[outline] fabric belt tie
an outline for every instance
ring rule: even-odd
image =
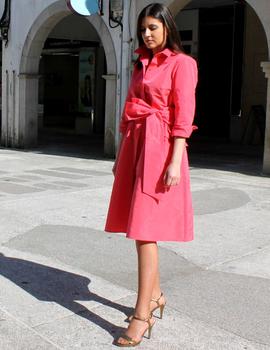
[[[143,151],[143,168],[142,187],[142,191],[152,197],[158,200],[162,199],[162,193],[165,192],[165,187],[160,185],[163,183],[163,173],[166,160],[165,147],[164,141],[166,136],[165,129],[169,123],[170,108],[168,107],[161,109],[154,108],[148,104],[143,99],[137,98],[130,98],[132,99],[125,104],[124,117],[124,123],[135,122],[140,122],[145,118],[145,137]]]

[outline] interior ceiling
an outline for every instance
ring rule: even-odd
[[[227,5],[231,5],[236,1],[232,0],[192,0],[185,8],[185,9],[196,8],[210,7],[214,7]]]

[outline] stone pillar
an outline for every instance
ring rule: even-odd
[[[16,81],[16,74],[15,70],[8,69],[6,70],[3,69],[2,76],[2,116],[1,145],[5,147],[14,147],[18,146],[17,142],[18,140],[15,141],[17,134],[16,120],[16,112],[17,108],[16,107],[17,94]]]
[[[2,118],[1,145],[5,147],[11,147],[24,148],[37,145],[38,125],[38,75],[26,74],[18,74],[13,70],[6,70],[3,74],[2,97]]]
[[[262,61],[261,66],[268,80],[267,93],[266,114],[266,119],[265,138],[264,150],[263,167],[263,173],[268,174],[270,174],[270,62],[263,62]]]
[[[37,74],[21,73],[19,76],[19,92],[20,90],[19,98],[20,96],[18,109],[19,119],[19,142],[21,147],[32,147],[37,145],[38,135],[38,83],[39,75]]]
[[[106,81],[105,114],[105,119],[104,142],[104,154],[107,156],[114,157],[117,143],[117,138],[118,132],[116,133],[119,123],[118,118],[116,118],[117,113],[116,112],[116,88],[117,78],[115,74],[101,75]]]

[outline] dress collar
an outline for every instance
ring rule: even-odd
[[[143,58],[149,58],[150,56],[151,50],[148,49],[145,45],[141,45],[141,46],[134,51],[134,52],[138,54]],[[154,57],[163,56],[168,57],[174,54],[174,53],[171,49],[167,48],[165,48],[161,51],[157,52],[154,56]]]

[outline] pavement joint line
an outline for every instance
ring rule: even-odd
[[[195,321],[205,326],[209,326],[213,329],[217,329],[229,334],[232,334],[237,337],[245,341],[255,344],[266,346],[270,349],[269,344],[257,341],[249,338],[245,338],[241,335],[237,333],[227,329],[223,327],[218,326],[215,324],[210,323],[206,321],[204,321],[198,318],[196,318]],[[173,307],[169,307],[172,310],[183,315],[191,321],[192,321],[195,319],[191,317],[191,316],[186,313],[176,309]],[[167,305],[165,306],[168,307]]]
[[[26,328],[44,340],[48,343],[49,343],[55,347],[55,348],[60,350],[64,350],[64,348],[60,347],[55,343],[53,342],[48,338],[44,336],[33,328],[13,315],[9,312],[1,307],[0,306],[0,310],[4,313],[8,315],[9,317],[22,326]]]
[[[270,249],[270,244],[262,248],[253,250],[234,258],[222,261],[222,262],[215,263],[211,265],[205,267],[206,270],[209,270],[215,267],[217,267],[223,265],[223,264],[239,260],[240,259],[246,257],[253,256],[264,251],[266,251]]]
[[[45,190],[37,192],[26,193],[24,197],[16,198],[12,199],[2,200],[3,202],[7,203],[16,201],[17,202],[24,200],[27,198],[32,197],[36,194],[37,198],[41,198],[53,196],[53,195],[59,197],[60,191],[59,193],[59,190],[52,189],[48,189],[50,190]],[[63,189],[63,194],[69,193],[80,192],[85,192],[83,193],[96,191],[101,188],[111,190],[111,186],[105,186],[101,185],[94,188],[77,188],[79,187],[73,188]],[[18,196],[18,194],[7,194],[5,191],[2,195],[4,196]],[[47,191],[55,191],[55,192],[48,194]]]
[[[242,181],[238,181],[234,179],[220,179],[211,177],[207,177],[207,179],[206,180],[204,176],[191,175],[191,182],[193,178],[194,179],[195,179],[208,182],[208,180],[213,181],[216,183],[223,183],[221,182],[228,183],[228,181],[231,185],[238,184],[245,186],[260,188],[265,189],[269,189],[270,187],[270,177],[269,180],[269,186],[266,185],[268,184],[262,185],[264,186],[260,185],[253,184],[247,181],[241,180]],[[254,181],[257,181],[255,178]]]

